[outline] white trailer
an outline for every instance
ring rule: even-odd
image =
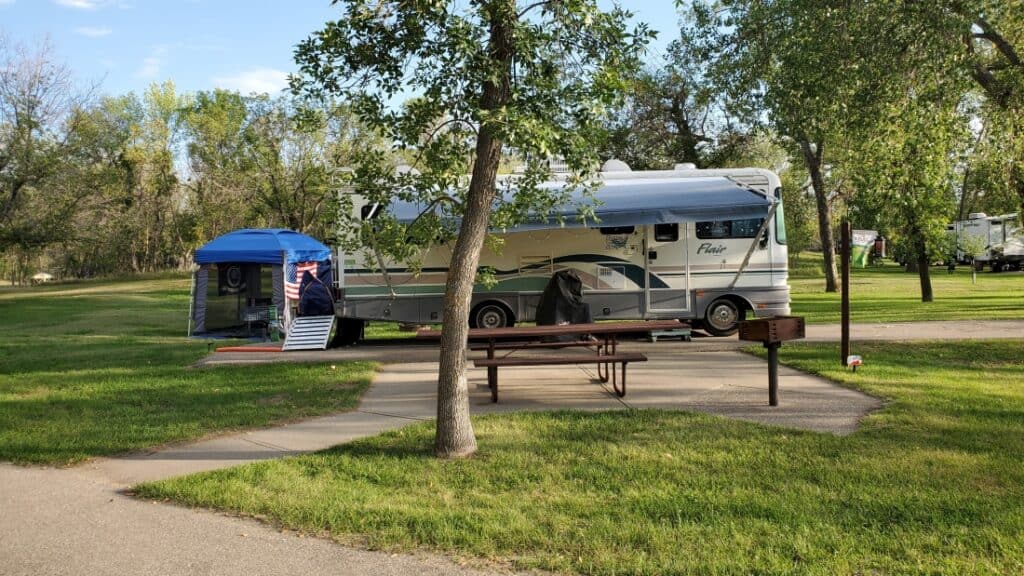
[[[957,261],[964,264],[972,263],[971,253],[976,251],[972,262],[979,270],[988,265],[995,272],[1011,269],[1020,269],[1024,263],[1024,232],[1021,228],[1017,213],[1013,213],[996,216],[988,216],[984,213],[970,213],[967,220],[955,221],[948,229],[955,238],[957,250]]]
[[[694,321],[716,336],[732,334],[743,317],[789,315],[788,259],[779,177],[769,170],[747,169],[604,172],[595,213],[600,222],[581,222],[571,207],[561,214],[562,219],[535,219],[511,230],[499,231],[505,244],[499,254],[485,248],[479,265],[494,271],[496,285],[475,287],[470,322],[478,327],[497,327],[532,321],[542,290],[555,271],[574,269],[584,282],[584,297],[595,319],[680,319]],[[451,245],[426,248],[419,271],[410,270],[397,263],[381,262],[368,250],[340,257],[337,311],[350,341],[366,319],[423,324],[443,322],[442,305]],[[383,207],[401,221],[410,222],[421,214],[422,207],[406,204]]]

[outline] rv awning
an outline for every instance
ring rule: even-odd
[[[331,259],[331,250],[320,242],[306,235],[287,229],[240,229],[218,237],[196,250],[195,259],[196,264],[227,263],[245,263],[282,264],[282,252],[290,263],[309,262],[321,262]]]
[[[702,177],[695,178],[617,180],[608,181],[596,194],[598,205],[593,209],[599,221],[581,221],[578,215],[578,207],[588,202],[581,191],[572,191],[570,202],[550,215],[538,215],[508,231],[525,231],[567,227],[606,227],[746,218],[764,218],[774,201],[761,193],[742,186],[725,177]],[[410,223],[420,215],[425,207],[412,203],[396,203],[388,210],[401,222]]]

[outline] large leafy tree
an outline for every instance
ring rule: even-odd
[[[727,0],[715,1],[680,2],[684,17],[683,37],[688,47],[709,65],[708,76],[727,100],[730,111],[752,123],[767,122],[775,133],[796,145],[811,182],[817,207],[819,235],[824,251],[826,291],[837,290],[833,226],[833,203],[843,195],[837,180],[831,178],[828,168],[844,155],[845,135],[863,122],[874,122],[876,108],[884,104],[894,71],[884,67],[868,66],[867,62],[890,60],[891,46],[877,40],[879,32],[888,30],[884,16],[864,3],[822,2],[815,0]]]
[[[48,245],[61,237],[77,203],[85,191],[68,185],[72,180],[68,177],[75,166],[70,161],[75,151],[70,141],[78,127],[81,108],[87,98],[75,87],[68,68],[56,61],[51,47],[45,43],[32,47],[12,44],[0,35],[0,251],[16,246],[24,248]]]
[[[416,170],[394,177],[382,154],[369,151],[355,168],[353,185],[361,193],[385,204],[397,195],[418,199],[459,220],[458,231],[452,250],[443,308],[445,327],[441,343],[435,452],[442,457],[466,457],[477,450],[470,421],[465,370],[468,322],[473,285],[489,224],[509,224],[531,208],[542,212],[565,198],[538,186],[550,176],[546,160],[559,156],[570,168],[569,186],[588,181],[596,160],[594,142],[605,111],[619,99],[627,71],[638,69],[637,55],[649,35],[643,27],[631,33],[626,30],[627,13],[617,8],[603,12],[594,0],[518,2],[514,0],[478,0],[474,2],[373,0],[336,0],[342,15],[298,46],[296,57],[302,71],[294,86],[309,96],[340,96],[351,102],[361,120],[411,155]],[[527,165],[503,209],[499,204],[497,173],[503,157],[512,152]]]
[[[860,144],[850,158],[851,164],[857,168],[848,172],[858,191],[857,205],[873,213],[879,226],[888,230],[905,248],[919,275],[922,302],[932,302],[933,294],[929,269],[931,262],[946,257],[946,226],[954,217],[956,203],[954,198],[956,161],[965,140],[966,122],[955,106],[957,102],[930,93],[926,86],[917,85],[917,90],[909,91],[905,99],[891,106],[880,119],[879,126],[860,134]]]
[[[1024,213],[1024,0],[939,0],[932,2],[903,3],[888,16],[910,32],[902,48],[912,51],[927,50],[932,60],[942,66],[945,75],[967,77],[971,80],[981,101],[978,118],[983,127],[979,142],[981,177],[997,196],[1007,189],[1016,195],[1018,205]]]
[[[708,149],[713,144],[715,135],[725,129],[722,111],[716,108],[715,94],[704,81],[701,62],[696,61],[694,53],[677,40],[669,45],[663,66],[646,66],[632,78],[624,105],[612,114],[609,123],[609,134],[601,152],[603,159],[616,158],[624,161],[634,169],[645,170],[670,169],[677,163],[691,163],[704,168],[710,155]]]

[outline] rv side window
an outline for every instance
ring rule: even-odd
[[[603,227],[599,228],[601,235],[625,235],[634,233],[635,227],[633,226],[618,226],[616,227]]]
[[[654,228],[654,239],[658,242],[677,242],[679,237],[678,224],[676,223],[667,223],[665,224],[656,224]]]
[[[696,236],[700,239],[724,239],[747,238],[754,238],[763,223],[763,219],[751,219],[716,221],[696,222]]]

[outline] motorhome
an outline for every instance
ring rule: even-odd
[[[665,171],[604,171],[593,209],[597,221],[581,221],[570,202],[561,214],[533,218],[511,230],[492,230],[504,240],[500,253],[484,248],[479,265],[492,271],[496,284],[475,286],[470,323],[478,327],[497,327],[532,321],[541,293],[556,270],[573,269],[584,282],[584,297],[595,319],[684,319],[700,325],[714,335],[731,335],[744,317],[786,315],[790,310],[786,238],[779,177],[771,171],[757,168],[701,170],[685,165]],[[336,281],[339,297],[336,309],[348,334],[368,319],[423,324],[443,322],[443,298],[451,244],[428,247],[419,268],[413,271],[398,263],[374,259],[369,248],[357,254],[339,254]],[[400,222],[413,222],[423,210],[420,206],[400,202],[380,209],[390,211]],[[360,211],[371,218],[379,207]]]
[[[968,219],[954,222],[946,229],[955,239],[957,251],[956,258],[959,263],[966,264],[973,263],[979,270],[988,265],[994,273],[1009,269],[1020,269],[1024,263],[1024,232],[1021,228],[1017,212],[992,217],[981,212],[969,214]]]

